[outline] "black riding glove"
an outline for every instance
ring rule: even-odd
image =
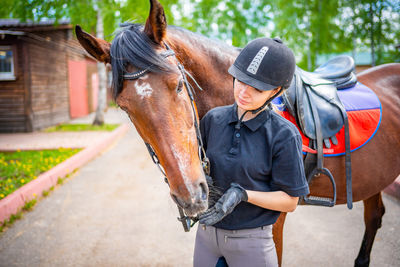
[[[248,197],[246,191],[240,185],[236,183],[232,183],[230,188],[224,193],[214,206],[210,208],[202,214],[200,214],[199,219],[200,223],[207,225],[213,225],[222,220],[226,216],[231,213],[238,204],[242,201],[247,201]]]

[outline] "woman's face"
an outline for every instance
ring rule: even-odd
[[[267,91],[263,91],[259,90],[236,79],[235,78],[234,89],[234,94],[235,100],[239,108],[246,110],[255,110],[261,106],[272,96],[279,90],[279,87],[273,90]]]

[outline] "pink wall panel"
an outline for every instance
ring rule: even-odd
[[[69,60],[68,63],[69,88],[70,98],[70,114],[71,118],[74,118],[83,116],[88,115],[89,111],[88,104],[88,97],[86,85],[87,84],[86,63],[84,60],[77,61],[73,60]]]

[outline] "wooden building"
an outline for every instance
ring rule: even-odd
[[[61,21],[55,26],[53,21],[35,22],[21,22],[15,19],[0,19],[0,132],[29,132],[67,121],[71,118],[83,116],[94,110],[97,105],[98,79],[96,62],[88,56],[78,43],[73,33],[73,26],[67,21]]]

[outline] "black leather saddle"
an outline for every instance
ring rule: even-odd
[[[315,72],[306,72],[297,66],[292,82],[290,86],[283,95],[283,99],[289,111],[296,119],[303,133],[310,139],[316,139],[316,127],[314,118],[311,107],[311,102],[315,105],[321,124],[322,137],[324,140],[325,147],[330,148],[329,137],[336,146],[337,142],[335,136],[344,125],[343,112],[345,110],[343,105],[337,94],[337,89],[347,88],[353,86],[357,81],[356,77],[353,72],[354,68],[354,60],[348,56],[339,56],[334,58],[317,68]]]
[[[307,204],[329,206],[334,206],[336,199],[336,187],[334,179],[329,170],[323,167],[323,145],[327,148],[331,148],[331,142],[336,146],[338,142],[335,136],[344,126],[345,130],[346,164],[347,204],[350,209],[352,205],[351,172],[350,145],[350,141],[347,115],[344,107],[337,93],[337,89],[347,88],[352,86],[358,82],[354,73],[354,60],[348,56],[339,56],[330,60],[315,70],[315,72],[307,72],[296,66],[295,73],[291,85],[282,96],[284,102],[289,111],[296,119],[298,125],[302,131],[310,140],[310,147],[317,150],[317,155],[308,153],[305,159],[305,169],[309,185],[314,177],[318,177],[322,174],[328,177],[331,181],[333,192],[332,198],[326,198],[315,196],[307,196],[302,199]]]

